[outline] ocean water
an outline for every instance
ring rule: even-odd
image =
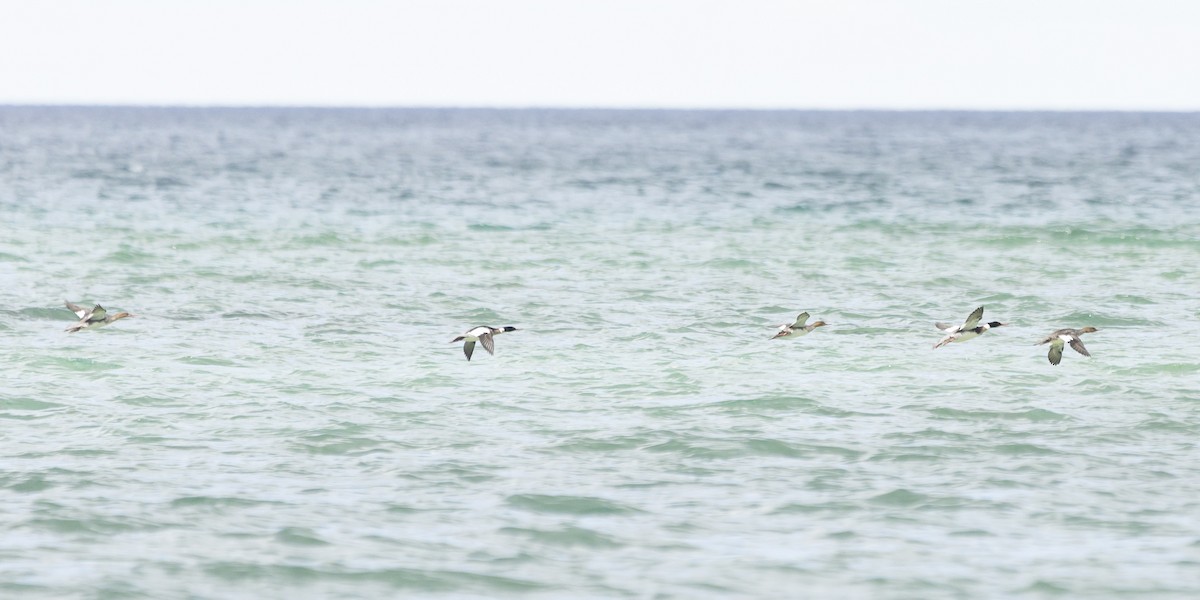
[[[6,107],[0,118],[0,598],[188,598],[1196,598],[1200,590],[1200,114],[208,109]],[[935,320],[960,322],[977,306],[1007,327],[935,350]],[[1056,368],[1036,341],[1055,328],[1089,326],[1090,359],[1068,350]],[[64,299],[136,314],[104,329],[71,334]],[[468,362],[453,337],[481,324],[517,326]],[[830,324],[797,341],[767,339],[802,310]]]

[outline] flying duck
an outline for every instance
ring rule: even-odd
[[[981,306],[971,313],[971,314],[963,324],[956,326],[946,323],[934,323],[937,328],[946,332],[945,336],[932,347],[935,349],[952,342],[963,342],[977,337],[992,328],[1003,326],[1007,324],[993,321],[979,325],[985,308]]]
[[[770,339],[787,338],[794,339],[805,335],[811,332],[817,327],[826,326],[825,322],[819,320],[807,326],[805,324],[810,316],[809,312],[804,312],[800,314],[792,324],[783,324],[778,326],[778,332]]]
[[[1079,337],[1083,334],[1099,331],[1094,327],[1089,326],[1081,329],[1060,329],[1050,334],[1036,345],[1051,343],[1048,355],[1049,362],[1053,365],[1058,365],[1061,361],[1065,344],[1069,344],[1079,354],[1090,357],[1090,354]]]
[[[479,326],[471,329],[451,341],[451,343],[465,341],[463,348],[464,353],[469,362],[472,356],[476,341],[480,342],[488,353],[494,355],[494,344],[493,337],[502,333],[516,331],[516,327],[506,326],[501,328],[486,326]]]
[[[72,326],[68,327],[65,331],[72,333],[85,329],[102,327],[120,319],[135,316],[127,312],[120,312],[112,315],[108,315],[105,309],[97,303],[91,310],[69,302],[65,302],[65,306],[79,317],[80,321]]]

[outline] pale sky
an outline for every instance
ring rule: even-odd
[[[0,104],[112,104],[213,105],[769,108],[1200,110],[1200,2],[1188,0],[727,0],[195,0],[0,0]]]

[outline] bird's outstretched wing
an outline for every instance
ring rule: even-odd
[[[74,304],[70,302],[65,302],[65,306],[70,310],[77,315],[77,318],[82,319],[88,312],[88,310],[78,305]]]
[[[980,306],[972,312],[963,325],[961,329],[966,330],[975,328],[981,320],[984,311],[984,307]]]
[[[1061,362],[1064,345],[1061,340],[1056,340],[1051,346],[1048,355],[1049,362],[1053,365],[1057,365]]]

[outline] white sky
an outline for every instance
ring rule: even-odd
[[[0,104],[105,104],[582,107],[863,108],[1200,110],[1200,2],[1189,0],[394,0],[0,0]]]

